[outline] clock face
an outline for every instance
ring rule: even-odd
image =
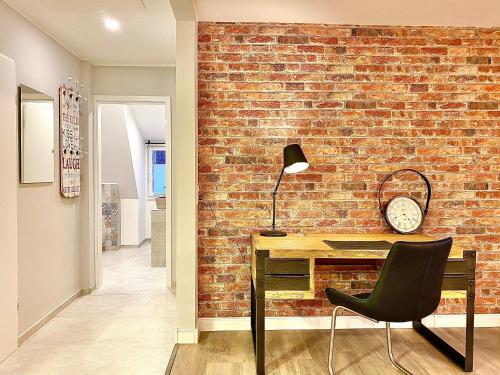
[[[388,202],[385,215],[388,222],[391,227],[398,232],[403,233],[410,233],[418,229],[422,223],[423,217],[422,210],[416,201],[407,197],[396,197]]]

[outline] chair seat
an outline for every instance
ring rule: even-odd
[[[365,316],[371,319],[378,320],[374,315],[367,303],[368,298],[372,293],[364,293],[352,295],[348,295],[337,290],[333,288],[326,288],[325,291],[328,298],[331,303],[338,306],[342,306],[348,309]]]
[[[325,292],[330,302],[335,305],[344,307],[368,318],[376,321],[397,322],[405,322],[420,319],[420,317],[413,314],[409,314],[405,312],[401,312],[401,305],[387,301],[387,305],[388,309],[380,309],[380,303],[373,298],[369,298],[373,293],[364,293],[352,295],[348,295],[333,288],[326,288]]]

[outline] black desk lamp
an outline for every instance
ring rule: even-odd
[[[279,176],[276,186],[272,194],[273,201],[272,212],[272,226],[271,230],[264,230],[260,232],[260,236],[277,237],[283,237],[287,235],[287,233],[283,231],[277,231],[275,228],[276,200],[277,191],[283,175],[283,173],[291,174],[300,172],[306,170],[309,166],[305,156],[299,144],[292,144],[286,146],[283,151],[284,155],[284,165]]]

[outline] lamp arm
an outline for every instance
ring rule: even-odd
[[[280,183],[281,182],[284,171],[284,167],[283,167],[280,173],[277,183],[273,192],[272,193],[274,197],[277,194]]]
[[[272,205],[272,231],[275,231],[275,227],[276,207],[276,197],[278,190],[284,171],[284,167],[283,167],[280,173],[277,183],[273,192],[272,193],[272,200],[273,198]]]

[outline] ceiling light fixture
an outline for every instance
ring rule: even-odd
[[[104,24],[107,29],[111,31],[118,31],[120,28],[120,24],[116,19],[110,18],[104,18]]]

